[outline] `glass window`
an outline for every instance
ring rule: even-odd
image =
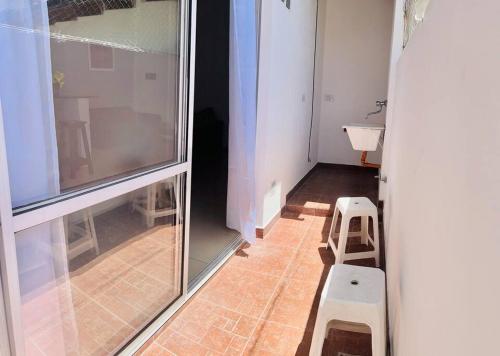
[[[96,354],[112,354],[138,333],[143,327],[181,295],[182,277],[182,251],[184,175],[162,181],[144,188],[23,231],[16,234],[16,244],[22,303],[22,316],[27,355],[32,350],[41,350],[45,355]]]
[[[180,122],[179,111],[180,1],[143,1],[109,0],[92,1],[58,0],[40,1],[20,0],[3,2],[0,8],[0,44],[8,50],[0,52],[0,90],[7,148],[13,207],[19,207],[144,170],[179,162],[178,137]]]

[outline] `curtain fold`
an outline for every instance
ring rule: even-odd
[[[2,103],[6,144],[13,206],[23,205],[27,198],[36,196],[42,199],[49,195],[59,194],[59,175],[52,89],[52,73],[51,66],[48,15],[46,1],[15,0],[17,1],[0,0],[0,42],[3,49],[0,53],[0,92]]]
[[[257,11],[256,0],[231,0],[230,31],[230,87],[229,110],[230,117],[229,130],[229,154],[228,177],[227,216],[227,226],[240,232],[243,238],[253,244],[256,239],[255,182],[255,161],[257,98],[257,52],[258,48],[257,41],[258,36],[257,27]]]
[[[60,189],[53,96],[48,13],[46,0],[0,0],[0,83],[0,93],[13,207],[20,206],[33,196],[42,198],[58,194]],[[62,218],[21,232],[16,234],[16,247],[22,303],[22,315],[26,354],[35,354],[34,341],[47,340],[55,354],[67,354],[77,349],[77,333],[72,306],[72,299],[66,254],[66,243]]]

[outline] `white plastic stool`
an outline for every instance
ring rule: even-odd
[[[386,356],[386,331],[385,286],[385,273],[380,269],[347,265],[335,265],[331,269],[322,292],[309,356],[321,356],[324,340],[328,334],[329,329],[336,328],[359,332],[371,332],[372,356]]]
[[[336,203],[332,224],[329,235],[327,247],[330,246],[335,256],[335,264],[341,264],[348,260],[352,260],[370,258],[375,258],[376,266],[380,266],[378,218],[378,212],[376,207],[367,197],[344,197],[338,199]],[[368,245],[368,240],[375,249],[371,251],[352,253],[346,254],[347,241],[349,237],[355,237],[360,235],[362,244]],[[355,217],[361,217],[361,231],[349,232],[349,226],[350,220]],[[334,232],[338,221],[339,213],[343,214],[339,233]],[[369,216],[373,221],[373,225],[374,237],[372,238],[369,233]],[[338,246],[335,246],[333,239],[338,237]]]

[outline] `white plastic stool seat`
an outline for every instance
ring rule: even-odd
[[[351,217],[362,216],[370,216],[375,211],[376,213],[376,207],[371,201],[371,200],[365,197],[342,197],[337,199],[336,205],[339,209],[342,216],[351,215]]]
[[[380,269],[347,265],[334,265],[330,271],[322,293],[309,356],[317,356],[321,355],[323,344],[330,328],[340,324],[337,322],[353,323],[357,325],[367,325],[371,331],[372,351],[372,356],[385,356],[386,348],[385,273]],[[352,331],[360,331],[359,327]]]
[[[378,212],[376,207],[367,197],[342,197],[337,200],[334,213],[332,224],[329,235],[327,247],[331,247],[335,257],[335,264],[341,264],[348,260],[371,258],[375,258],[376,266],[380,267],[380,255],[378,221]],[[355,237],[360,235],[362,243],[366,245],[370,242],[375,250],[372,251],[360,252],[346,254],[347,241],[349,237]],[[361,230],[357,231],[349,232],[349,226],[350,220],[355,217],[361,217]],[[335,232],[339,216],[342,213],[342,220],[339,234]],[[372,217],[374,237],[370,236],[369,231],[369,218]],[[338,236],[338,245],[336,246],[333,240]]]

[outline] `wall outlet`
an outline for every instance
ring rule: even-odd
[[[147,72],[149,73],[145,73],[145,79],[148,80],[156,80],[157,76],[157,74],[155,73]]]
[[[327,94],[324,96],[324,100],[327,102],[332,102],[332,104],[335,100],[334,96],[331,94]]]

